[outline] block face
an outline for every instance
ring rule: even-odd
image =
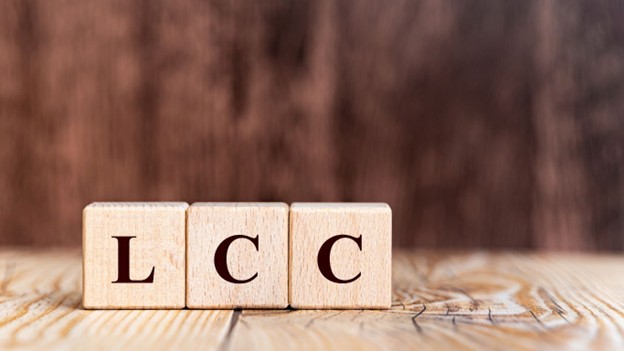
[[[83,307],[90,309],[120,309],[129,308],[136,309],[183,308],[185,304],[185,242],[186,210],[188,204],[180,202],[93,203],[83,210]],[[126,257],[122,251],[124,247],[128,247]],[[153,269],[153,273],[151,283],[149,278]],[[127,282],[126,280],[142,282]]]
[[[387,204],[379,203],[293,203],[290,209],[290,267],[289,298],[291,307],[298,308],[328,309],[359,308],[367,309],[380,308],[389,308],[391,304],[391,209]]]
[[[195,203],[188,209],[187,252],[187,308],[284,308],[288,306],[288,206],[284,203]]]

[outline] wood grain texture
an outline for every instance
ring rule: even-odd
[[[81,250],[53,250],[39,251],[3,249],[0,253],[0,269],[2,280],[0,287],[0,348],[4,350],[143,350],[180,350],[201,347],[208,350],[214,350],[226,339],[233,311],[151,310],[92,311],[81,309]]]
[[[288,222],[289,206],[284,203],[193,203],[187,211],[187,276],[186,303],[188,308],[286,308],[288,304]],[[232,278],[241,281],[252,280],[245,283],[237,283],[226,281],[216,269],[216,252],[225,240],[236,235],[242,235],[250,239],[244,240],[235,240],[227,247],[226,256],[227,273],[231,274]],[[253,241],[255,237],[257,248]]]
[[[358,308],[377,309],[390,308],[391,300],[392,252],[392,213],[390,207],[383,203],[292,203],[290,210],[289,300],[291,308],[302,309],[354,309]],[[321,261],[323,247],[327,250],[327,261]],[[340,236],[344,237],[327,246],[331,239]],[[324,274],[321,267],[326,267]]]
[[[393,308],[388,311],[338,310],[315,311],[291,310],[258,310],[228,311],[223,310],[133,311],[90,311],[81,309],[80,250],[18,250],[0,249],[0,349],[5,350],[73,350],[96,349],[119,350],[167,350],[198,349],[247,350],[251,349],[304,350],[322,349],[327,350],[361,349],[366,350],[445,350],[449,349],[468,350],[619,350],[624,344],[624,257],[602,255],[418,251],[394,251],[393,256]]]
[[[394,207],[395,244],[422,247],[503,247],[581,250],[624,250],[624,173],[624,23],[624,7],[620,0],[521,1],[473,0],[467,1],[399,0],[381,4],[376,0],[175,1],[153,0],[5,0],[0,3],[0,189],[0,245],[80,245],[80,210],[91,201],[130,201],[182,199],[186,201],[382,201]]]
[[[186,268],[186,210],[189,204],[182,202],[107,202],[89,204],[84,210],[83,255],[83,307],[94,309],[156,309],[160,308],[181,309],[185,307]],[[121,237],[127,238],[124,242]]]
[[[231,345],[233,350],[262,349],[340,350],[349,349],[374,350],[556,350],[562,349],[581,350],[615,350],[624,347],[624,274],[622,270],[624,260],[623,256],[590,256],[551,254],[481,253],[464,253],[413,251],[394,252],[393,307],[390,311],[350,310],[318,311],[243,311],[233,331]]]

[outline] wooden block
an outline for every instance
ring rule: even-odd
[[[152,203],[92,203],[83,210],[83,306],[88,309],[116,309],[131,308],[136,309],[181,308],[185,307],[185,212],[188,204],[180,202],[171,203],[161,202]]]
[[[348,309],[352,308],[373,309],[389,308],[391,303],[391,209],[387,204],[381,203],[293,203],[290,209],[290,265],[289,296],[291,308],[327,309],[331,308]]]
[[[288,206],[284,203],[194,203],[188,211],[187,252],[187,308],[285,308],[288,304]]]

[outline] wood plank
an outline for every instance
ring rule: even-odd
[[[340,310],[308,311],[278,310],[211,311],[205,310],[160,311],[85,311],[80,308],[80,251],[67,249],[40,251],[3,249],[0,254],[0,349],[160,349],[196,348],[242,350],[268,348],[280,350],[305,349],[341,350],[358,348],[363,350],[386,349],[398,350],[415,348],[427,350],[448,349],[482,350],[487,349],[523,350],[545,349],[616,350],[624,344],[624,256],[541,253],[528,254],[516,253],[397,251],[393,253],[394,293],[392,309],[384,311]]]
[[[56,250],[40,251],[3,249],[0,253],[0,349],[41,350],[80,350],[95,349],[118,350],[135,349],[158,350],[189,349],[201,345],[202,349],[217,349],[223,342],[229,329],[233,311],[159,310],[88,311],[81,308],[81,258],[79,250]]]
[[[615,256],[592,256],[549,254],[487,254],[437,253],[419,251],[415,252],[395,252],[394,257],[394,307],[388,312],[363,311],[243,311],[233,331],[231,345],[234,350],[248,350],[250,346],[280,349],[318,349],[339,350],[356,347],[363,349],[458,349],[477,350],[490,349],[523,350],[562,348],[583,349],[616,349],[624,345],[624,271],[624,258]]]

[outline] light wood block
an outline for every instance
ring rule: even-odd
[[[286,308],[288,303],[288,207],[285,203],[194,203],[188,210],[187,253],[187,308]]]
[[[290,265],[289,296],[291,308],[327,309],[332,308],[347,309],[351,308],[376,309],[390,308],[391,303],[391,209],[387,204],[381,203],[293,203],[290,209]]]
[[[152,203],[92,203],[83,210],[83,307],[90,309],[134,309],[183,308],[185,304],[185,214],[188,204],[180,202],[156,202]]]

